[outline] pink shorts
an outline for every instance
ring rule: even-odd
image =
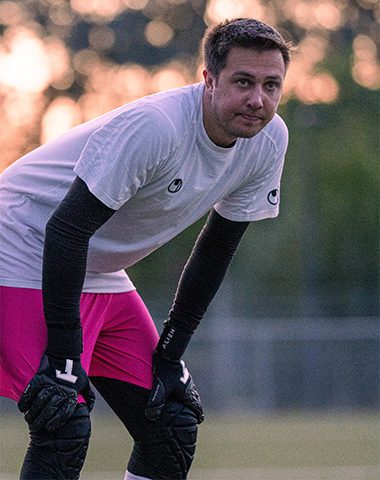
[[[108,377],[124,381],[150,389],[152,384],[152,354],[158,340],[158,334],[153,321],[144,303],[136,291],[124,292],[126,293],[106,294],[84,293],[81,299],[81,313],[83,332],[83,344],[82,365],[89,375]],[[42,355],[46,347],[46,327],[43,314],[42,295],[40,290],[0,286],[0,395],[18,401],[26,386],[37,370]]]

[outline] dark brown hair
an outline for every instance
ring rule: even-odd
[[[238,18],[231,20],[227,20],[215,26],[209,27],[204,35],[203,46],[203,52],[206,69],[217,76],[226,65],[228,53],[232,47],[237,47],[250,48],[259,51],[277,49],[281,52],[286,69],[290,61],[290,57],[291,43],[286,41],[279,32],[269,25],[257,20],[248,18]]]

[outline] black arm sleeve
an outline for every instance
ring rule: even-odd
[[[172,360],[178,360],[184,352],[194,332],[204,315],[210,303],[220,286],[240,242],[250,222],[239,222],[227,220],[219,215],[216,211],[212,210],[195,244],[188,261],[185,266],[178,285],[173,305],[171,309],[158,345],[158,351],[166,358]]]
[[[66,195],[47,223],[43,259],[43,276],[42,280],[44,311],[48,332],[47,354],[69,358],[80,356],[82,347],[82,341],[79,303],[85,276],[89,241],[94,232],[109,219],[115,211],[106,206],[91,193],[84,182],[77,177]]]

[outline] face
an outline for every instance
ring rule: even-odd
[[[257,134],[275,115],[281,96],[283,83],[286,71],[284,62],[281,52],[277,49],[260,52],[251,49],[239,47],[233,47],[229,52],[225,68],[216,77],[205,69],[204,74],[205,83],[204,106],[204,123],[206,131],[213,142],[218,145],[223,146],[231,145],[238,137],[249,138]]]

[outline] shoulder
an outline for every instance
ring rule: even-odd
[[[107,127],[112,130],[120,130],[126,133],[136,132],[144,133],[149,139],[153,138],[166,137],[168,141],[179,137],[184,130],[195,121],[198,110],[198,105],[201,101],[201,90],[199,84],[195,84],[184,87],[165,91],[149,95],[124,106],[108,123]]]
[[[200,83],[187,86],[166,91],[146,97],[143,103],[146,109],[153,113],[156,119],[164,122],[172,128],[174,132],[178,135],[189,126],[195,124],[199,114],[202,99],[203,87]]]
[[[287,147],[289,138],[289,134],[287,126],[285,122],[280,115],[276,114],[272,120],[271,120],[259,134],[264,141],[268,142],[271,146],[276,152],[285,150]]]
[[[163,111],[171,113],[174,106],[175,108],[174,112],[179,108],[185,111],[193,110],[201,99],[203,91],[203,84],[197,83],[160,92],[144,97],[141,101],[147,106],[151,106]]]

